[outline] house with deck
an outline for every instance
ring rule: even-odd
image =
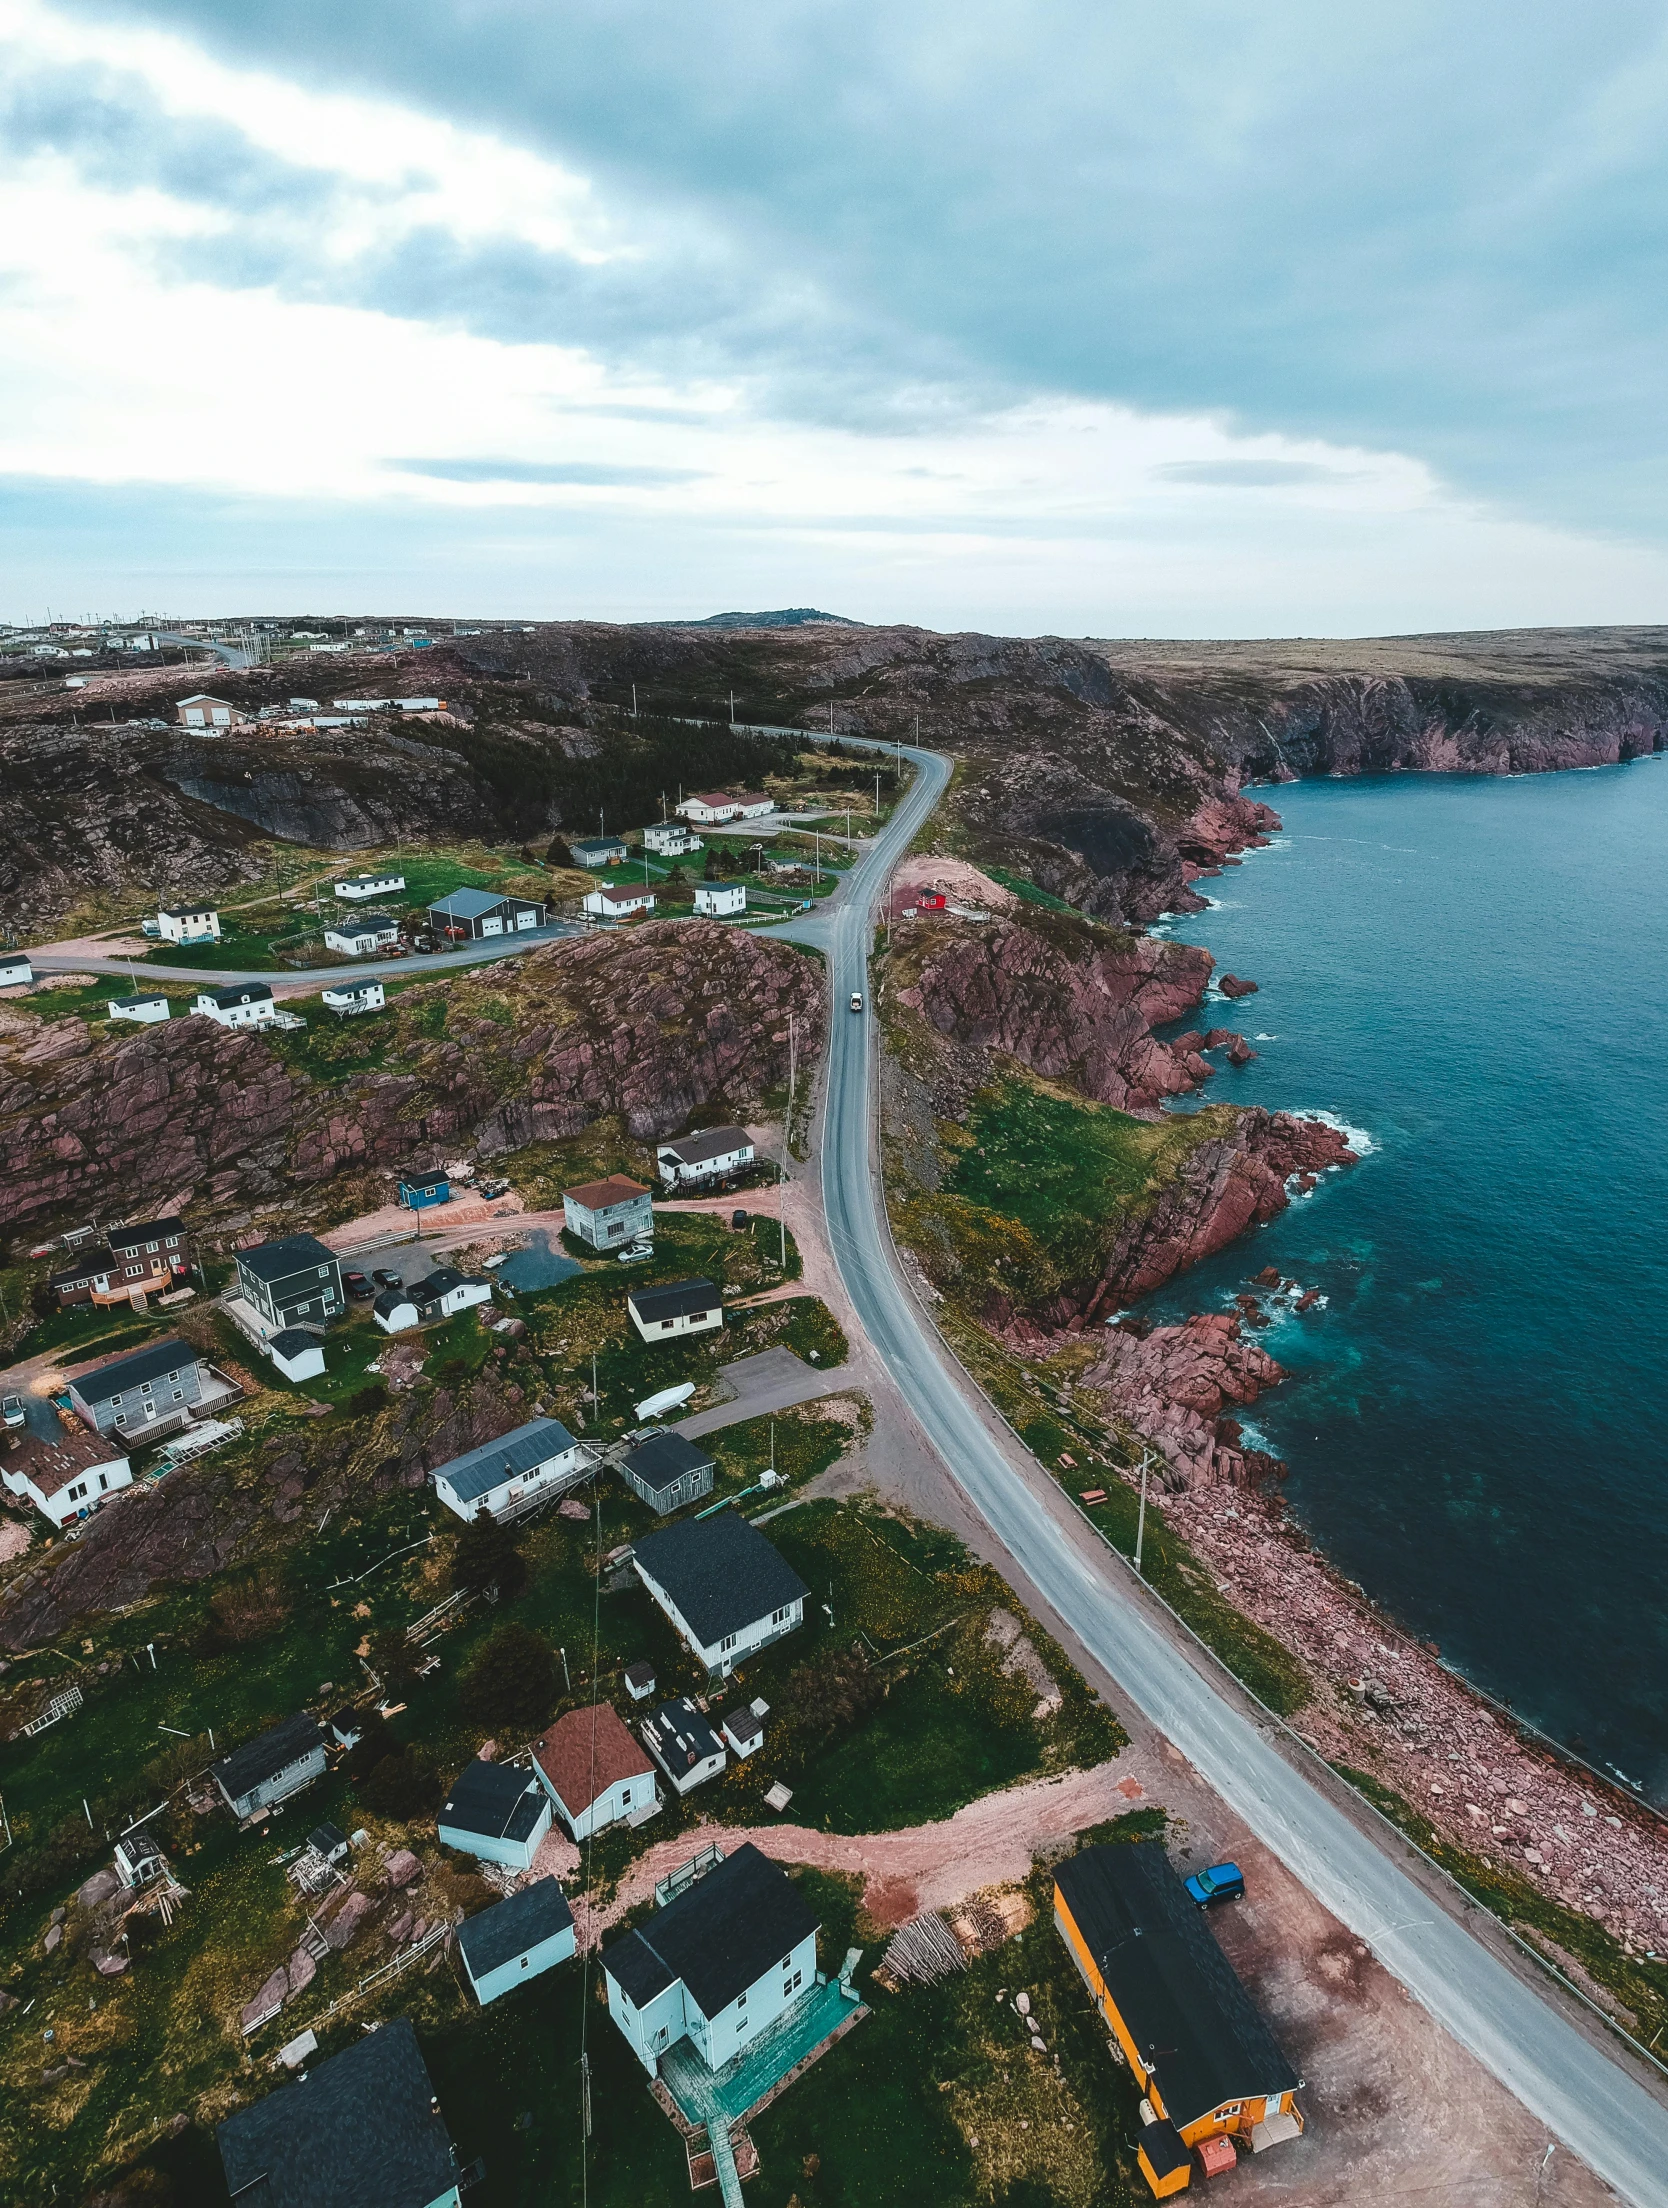
[[[656,1161],[661,1180],[668,1192],[695,1192],[755,1164],[755,1146],[744,1128],[730,1125],[663,1141],[657,1146]]]
[[[555,1878],[547,1876],[523,1887],[506,1899],[466,1919],[458,1928],[457,1947],[469,1983],[482,2007],[575,1955],[576,1941],[572,1913]]]
[[[730,1508],[711,1515],[686,1519],[638,1539],[630,1561],[640,1581],[710,1676],[726,1676],[751,1655],[801,1626],[809,1589],[765,1536]]]
[[[648,826],[643,832],[643,842],[646,850],[658,856],[674,859],[700,852],[705,848],[702,840],[694,834],[685,822],[671,821]]]
[[[438,1499],[463,1520],[472,1520],[483,1511],[495,1518],[544,1494],[557,1493],[584,1477],[591,1468],[588,1454],[559,1420],[540,1416],[438,1467],[431,1476]]]
[[[565,1713],[533,1743],[534,1769],[575,1841],[580,1841],[618,1821],[641,1822],[658,1808],[660,1799],[654,1764],[611,1705],[599,1704]]]
[[[655,2077],[663,2056],[686,2039],[708,2071],[717,2071],[817,1988],[817,1915],[795,1882],[750,1842],[741,1845],[642,1924],[617,1936],[602,1949],[603,1973],[610,2016],[647,2072]]]
[[[173,1336],[109,1361],[70,1380],[67,1391],[72,1409],[96,1432],[136,1442],[149,1440],[185,1423],[208,1391],[208,1365],[191,1346]]]
[[[410,2019],[402,2015],[350,2041],[340,2053],[311,2065],[301,2079],[277,2087],[220,2122],[216,2136],[228,2194],[238,2208],[461,2208],[457,2157]]]
[[[279,1011],[271,986],[265,983],[239,983],[200,991],[193,1001],[192,1011],[224,1027],[235,1028],[269,1025],[278,1021]]]
[[[189,1273],[189,1241],[182,1220],[172,1217],[108,1231],[106,1246],[80,1250],[74,1263],[50,1275],[48,1284],[60,1309],[90,1304],[102,1307],[135,1302],[143,1309],[145,1296],[175,1288]]]
[[[1197,2157],[1207,2176],[1231,2165],[1236,2138],[1255,2152],[1301,2135],[1303,2120],[1293,2098],[1301,2081],[1216,1941],[1203,1912],[1189,1895],[1158,1840],[1090,1847],[1060,1863],[1054,1877],[1054,1922],[1144,2099],[1144,2122],[1136,2143],[1138,2166],[1156,2198],[1188,2189]]]
[[[596,837],[573,841],[569,847],[576,865],[591,870],[598,870],[623,862],[627,856],[627,847],[622,838],[600,835]]]
[[[384,985],[379,979],[365,978],[338,982],[325,987],[321,993],[321,1001],[326,1008],[340,1017],[352,1017],[382,1009],[386,1001]]]
[[[338,919],[328,924],[324,931],[325,947],[342,955],[358,957],[374,955],[400,943],[399,921],[389,913],[373,910]]]

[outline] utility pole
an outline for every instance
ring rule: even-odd
[[[593,1422],[600,1429],[599,1404],[597,1385],[597,1360],[596,1351],[592,1352],[592,1389],[591,1393]]]
[[[878,771],[875,776],[875,795],[874,812],[877,829],[879,825],[881,812],[880,793],[880,775]]]
[[[1143,1571],[1144,1526],[1146,1510],[1150,1452],[1143,1447],[1141,1470],[1141,1481],[1136,1542],[1133,1560],[1135,1570],[1139,1576]]]
[[[632,697],[632,714],[635,719],[638,713],[637,694],[637,687],[634,681],[631,685]]]
[[[729,694],[729,724],[733,731],[735,724],[735,694],[732,688]]]

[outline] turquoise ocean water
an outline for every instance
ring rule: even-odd
[[[1259,1233],[1184,1276],[1145,1306],[1157,1318],[1218,1307],[1266,1263],[1324,1291],[1324,1309],[1280,1320],[1259,1338],[1294,1377],[1256,1406],[1254,1428],[1291,1467],[1288,1498],[1313,1537],[1343,1571],[1480,1685],[1567,1744],[1668,1802],[1668,1458],[1662,1394],[1668,1303],[1668,759],[1611,769],[1512,779],[1418,776],[1307,783],[1261,792],[1286,823],[1277,843],[1201,886],[1218,908],[1163,927],[1261,986],[1237,1005],[1212,1002],[1198,1023],[1240,1027],[1260,1056],[1208,1084],[1211,1098],[1330,1114],[1369,1137],[1370,1153]]]

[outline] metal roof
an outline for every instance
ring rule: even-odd
[[[475,888],[461,888],[430,904],[428,909],[433,912],[441,912],[456,918],[472,919],[482,917],[499,909],[508,900],[504,894]]]
[[[198,1353],[177,1337],[171,1337],[75,1378],[70,1386],[87,1404],[99,1404],[174,1371],[197,1367]]]
[[[695,1166],[742,1149],[752,1149],[752,1142],[745,1129],[738,1126],[729,1126],[661,1143],[658,1147],[659,1156],[671,1155],[684,1165]]]
[[[471,1501],[575,1447],[574,1437],[559,1420],[539,1417],[435,1469],[435,1481],[445,1480],[461,1501]]]
[[[572,1926],[573,1916],[556,1880],[548,1875],[519,1890],[516,1894],[464,1921],[458,1928],[457,1941],[472,1979],[476,1981]]]
[[[324,1733],[318,1721],[306,1712],[294,1714],[214,1763],[210,1768],[229,1799],[235,1802],[249,1793],[254,1787],[294,1765],[323,1745]]]

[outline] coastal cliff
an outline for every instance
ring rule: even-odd
[[[789,1013],[794,1016],[802,1066],[820,1050],[825,1016],[821,968],[794,950],[701,922],[655,924],[526,953],[512,962],[408,989],[383,1020],[298,1036],[227,1030],[197,1015],[118,1034],[74,1019],[39,1021],[21,1004],[0,1008],[0,1228],[43,1222],[73,1208],[141,1212],[168,1201],[209,1207],[275,1201],[356,1170],[393,1166],[435,1146],[472,1149],[484,1157],[574,1136],[597,1119],[616,1114],[639,1139],[675,1132],[706,1106],[739,1115],[787,1078]]]

